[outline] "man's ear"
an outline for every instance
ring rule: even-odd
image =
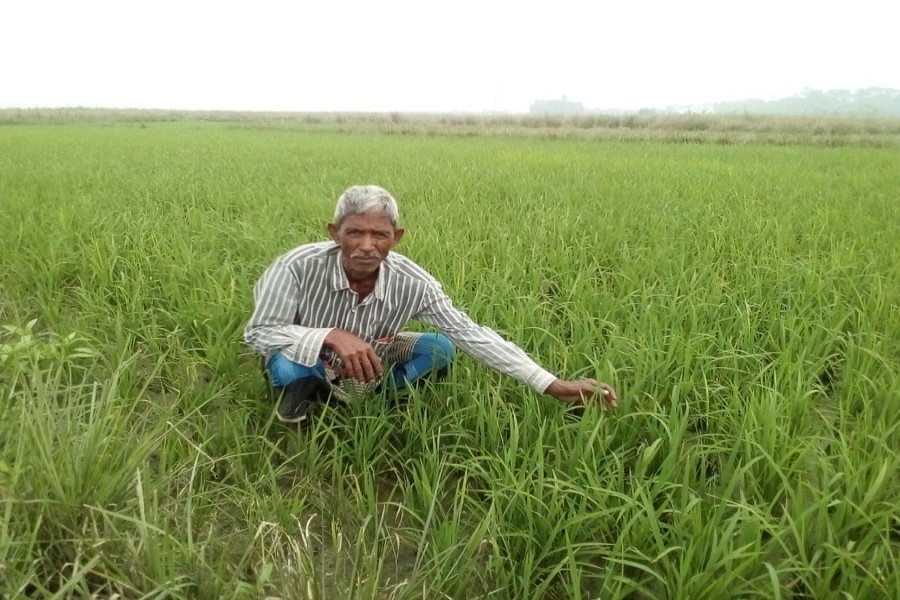
[[[329,234],[333,241],[338,242],[338,237],[339,227],[332,223],[328,223],[327,228]]]
[[[395,229],[394,232],[394,239],[393,243],[396,244],[400,241],[403,236],[405,232],[405,230],[401,228],[402,229]]]

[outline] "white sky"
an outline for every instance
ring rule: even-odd
[[[566,97],[594,109],[633,109],[759,97],[768,99],[796,94],[804,89],[900,88],[900,6],[893,0],[740,0],[623,0],[612,2],[577,0],[534,2],[527,0],[251,0],[7,0],[0,10],[0,107],[94,107],[317,111],[526,112],[533,100]]]

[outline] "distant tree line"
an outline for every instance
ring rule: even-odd
[[[768,101],[760,99],[751,99],[716,103],[711,106],[713,113],[722,114],[748,113],[793,115],[806,114],[861,116],[900,116],[900,90],[885,88],[868,88],[854,91],[846,90],[830,90],[826,91],[807,89],[797,96]]]
[[[891,117],[900,117],[900,90],[874,87],[857,90],[821,90],[807,89],[795,96],[773,100],[751,99],[713,103],[704,105],[674,106],[663,108],[644,108],[636,113],[642,116],[693,113],[732,114],[812,115]],[[530,105],[531,115],[557,115],[626,114],[633,111],[594,109],[587,108],[580,102],[573,101],[564,96],[560,99],[548,100],[537,100]]]

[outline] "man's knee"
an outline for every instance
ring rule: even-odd
[[[324,379],[324,370],[320,363],[311,368],[294,362],[289,359],[281,352],[275,352],[267,361],[266,368],[271,384],[276,388],[283,388],[298,380],[312,377],[318,379]]]
[[[455,359],[456,353],[455,345],[445,336],[438,334],[437,335],[436,345],[439,350],[435,353],[443,363],[443,366],[448,366]]]
[[[454,345],[446,336],[436,333],[424,334],[416,344],[416,353],[430,356],[434,363],[434,368],[440,369],[448,366],[454,359],[456,355],[456,349]]]

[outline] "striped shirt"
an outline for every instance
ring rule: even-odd
[[[245,341],[256,351],[266,356],[281,350],[290,360],[306,366],[313,366],[322,354],[325,337],[334,328],[345,329],[371,344],[382,338],[393,338],[410,320],[415,319],[440,330],[462,350],[485,365],[531,386],[540,394],[557,378],[533,361],[524,351],[489,328],[480,326],[463,312],[455,308],[438,281],[406,257],[391,251],[381,264],[374,290],[360,302],[356,293],[352,291],[340,260],[340,245],[330,241],[303,245],[279,257],[265,272],[254,289],[255,309],[244,331]]]

